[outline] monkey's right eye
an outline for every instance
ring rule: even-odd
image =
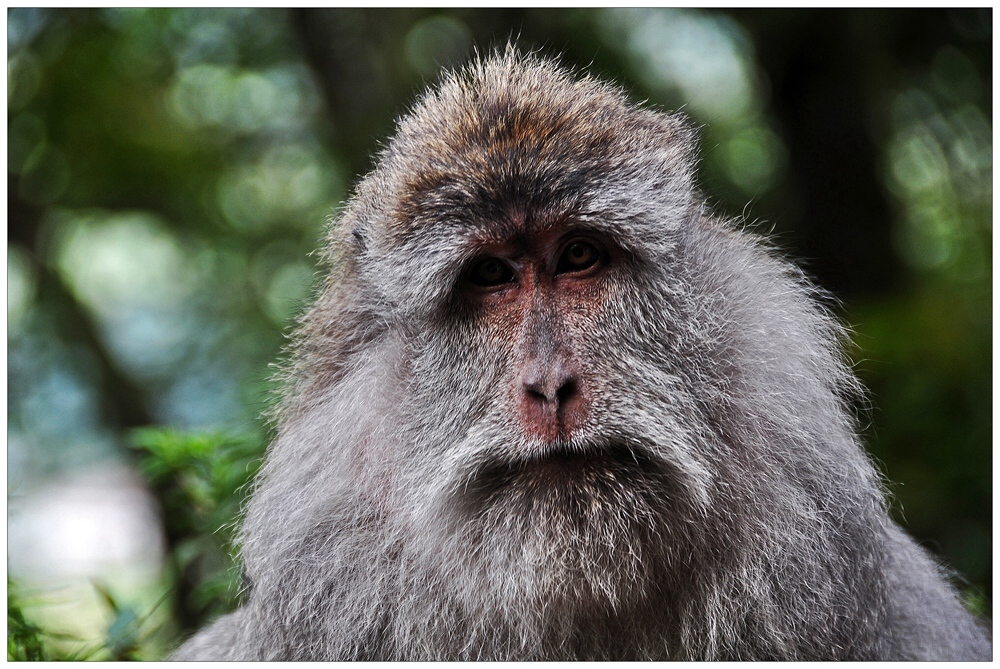
[[[514,275],[511,269],[504,263],[498,259],[494,258],[484,258],[473,265],[468,275],[468,280],[475,286],[486,288],[499,286],[514,281]]]

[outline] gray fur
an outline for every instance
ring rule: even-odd
[[[399,124],[398,132],[329,233],[330,278],[302,322],[277,431],[245,515],[241,556],[251,587],[246,605],[197,635],[177,652],[175,659],[988,659],[992,651],[988,628],[966,612],[934,562],[889,519],[879,478],[860,446],[847,404],[860,390],[841,353],[842,329],[821,306],[809,281],[754,237],[711,215],[693,186],[693,135],[683,119],[631,106],[619,90],[510,50],[447,76]],[[456,289],[475,242],[558,225],[578,225],[612,238],[622,251],[600,306],[560,324],[585,366],[591,404],[588,421],[560,448],[596,458],[558,485],[517,472],[523,460],[543,456],[548,446],[524,436],[511,409],[519,337],[488,330]]]

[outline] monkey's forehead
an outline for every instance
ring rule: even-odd
[[[632,106],[621,91],[590,79],[578,79],[552,62],[510,54],[474,63],[461,72],[446,76],[440,87],[426,94],[410,115],[403,119],[380,164],[381,194],[392,194],[382,204],[390,208],[387,219],[389,236],[407,236],[434,224],[475,228],[485,224],[515,226],[547,225],[568,216],[587,214],[611,191],[650,191],[668,195],[689,178],[691,131],[681,119]]]

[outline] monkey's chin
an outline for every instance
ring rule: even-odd
[[[676,480],[662,461],[643,448],[612,443],[592,446],[569,446],[560,444],[517,458],[487,461],[480,466],[460,494],[459,507],[486,533],[495,532],[515,536],[547,537],[555,544],[567,541],[586,552],[590,544],[600,544],[604,553],[613,545],[637,547],[661,532],[665,522],[677,522],[676,503],[681,497]]]
[[[661,463],[647,452],[616,444],[580,448],[555,447],[524,457],[483,463],[455,500],[460,511],[459,527],[462,541],[474,546],[469,572],[503,574],[508,599],[527,598],[542,606],[568,605],[574,610],[618,610],[639,604],[653,590],[654,574],[661,572],[663,539],[669,525],[679,521],[672,500],[676,500],[672,480]]]

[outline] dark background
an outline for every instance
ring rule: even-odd
[[[73,563],[75,550],[36,511],[79,472],[117,466],[139,473],[137,488],[155,502],[161,554],[142,583],[117,583],[105,573],[101,609],[92,628],[105,634],[97,657],[155,657],[179,634],[234,603],[229,533],[215,531],[233,517],[267,436],[261,413],[270,404],[271,374],[292,318],[307,301],[325,221],[371,164],[371,154],[392,131],[394,119],[440,71],[513,40],[618,84],[652,107],[684,111],[701,130],[701,183],[714,207],[764,233],[838,299],[839,314],[852,328],[852,360],[869,393],[870,406],[858,407],[865,439],[893,494],[894,512],[919,540],[959,573],[970,607],[991,611],[992,10],[742,10],[598,9],[368,10],[166,9],[48,10],[8,9],[8,527],[15,517],[64,548],[54,565]],[[11,529],[9,571],[30,595],[22,605],[30,618],[65,626],[66,619],[46,613],[46,585],[66,575],[18,567],[36,560]],[[66,652],[67,642],[44,636],[48,655]],[[123,641],[122,617],[137,615]]]

